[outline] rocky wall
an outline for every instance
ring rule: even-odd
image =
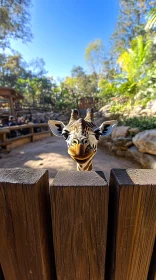
[[[136,161],[140,163],[144,168],[149,168],[156,169],[156,129],[146,130],[141,132],[140,133],[138,128],[133,128],[126,126],[118,126],[113,131],[111,136],[104,137],[100,137],[99,144],[109,149],[109,151],[119,156],[127,157],[132,158]]]

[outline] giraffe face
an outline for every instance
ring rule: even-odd
[[[83,119],[79,119],[74,122],[69,126],[68,125],[63,128],[62,133],[62,134],[65,139],[67,143],[68,151],[68,153],[76,162],[80,164],[84,164],[86,162],[94,156],[97,150],[97,142],[98,144],[97,136],[93,129],[90,127],[88,122]]]
[[[63,136],[67,144],[68,149],[68,153],[74,161],[76,161],[79,167],[78,170],[92,170],[87,168],[88,166],[95,154],[96,154],[98,141],[100,136],[106,136],[110,134],[113,130],[117,123],[116,121],[107,121],[102,123],[100,127],[97,127],[93,122],[93,112],[89,108],[87,115],[85,119],[78,119],[78,114],[76,110],[73,110],[72,113],[71,118],[69,122],[66,126],[60,121],[50,120],[48,123],[50,128],[54,135],[59,136]]]

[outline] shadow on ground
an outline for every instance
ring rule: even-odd
[[[0,160],[0,168],[11,168],[22,167],[20,168],[48,169],[49,172],[50,184],[58,171],[72,170],[76,170],[76,164],[70,157],[67,153],[67,148],[66,143],[63,138],[57,137],[48,137],[43,140],[23,145],[23,146],[13,149],[10,153],[6,154],[2,154],[2,158]],[[129,159],[117,157],[109,154],[106,148],[98,147],[98,151],[93,160],[93,170],[102,171],[105,173],[107,180],[109,180],[109,176],[111,168],[141,168],[141,166],[134,162]]]

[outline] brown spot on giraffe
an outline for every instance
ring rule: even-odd
[[[85,118],[78,118],[78,112],[75,108],[74,110],[72,110],[70,119],[68,124],[66,125],[59,121],[53,120],[49,120],[48,123],[51,130],[54,135],[64,137],[67,143],[68,153],[71,157],[77,164],[77,170],[82,171],[88,171],[92,170],[92,159],[96,153],[99,137],[110,135],[113,130],[117,124],[117,120],[113,120],[104,122],[98,128],[94,123],[94,116],[93,109],[88,109],[87,114]]]

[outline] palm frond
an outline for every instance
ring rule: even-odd
[[[156,27],[156,8],[152,8],[154,9],[151,9],[148,15],[148,19],[147,23],[145,27],[145,31],[147,31]]]

